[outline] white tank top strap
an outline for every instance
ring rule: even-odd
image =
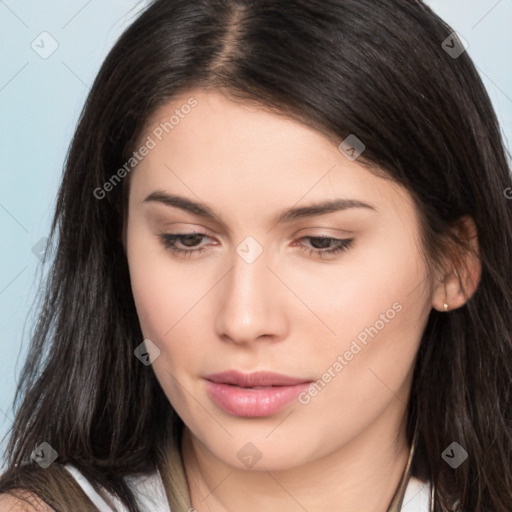
[[[126,482],[134,493],[137,501],[142,510],[149,512],[171,512],[170,509],[163,484],[160,474],[158,470],[149,475],[132,475],[124,477]],[[63,465],[75,479],[100,512],[113,512],[114,509],[108,505],[104,498],[96,491],[85,477],[76,467],[68,463]],[[127,512],[127,508],[116,498],[104,489],[101,490],[111,501],[119,512]]]
[[[400,512],[429,512],[431,503],[430,504],[431,489],[430,482],[424,482],[413,476],[411,476],[408,483],[404,497],[401,510]]]

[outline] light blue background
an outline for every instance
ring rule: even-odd
[[[0,360],[0,437],[4,436],[13,421],[11,407],[17,376],[21,369],[28,341],[28,335],[34,319],[29,309],[34,298],[41,269],[32,248],[48,233],[65,155],[83,102],[102,61],[118,36],[148,2],[133,0],[0,0],[0,223],[2,246],[0,253],[0,345],[2,350]],[[493,101],[507,141],[512,140],[512,68],[510,60],[512,45],[512,0],[429,0],[428,4],[469,43],[468,51],[475,62]],[[46,31],[59,43],[56,51],[45,60],[30,47],[33,41],[42,46],[39,35]],[[46,39],[44,49],[50,48],[50,40]],[[4,450],[5,442],[0,444],[0,453]]]

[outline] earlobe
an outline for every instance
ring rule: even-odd
[[[481,273],[481,262],[479,257],[478,236],[476,227],[472,217],[465,216],[460,219],[455,228],[456,234],[464,244],[464,248],[457,248],[457,256],[456,260],[451,262],[452,269],[446,273],[443,279],[438,282],[434,290],[433,303],[433,307],[440,311],[444,312],[459,308],[469,300],[476,290],[480,281]]]

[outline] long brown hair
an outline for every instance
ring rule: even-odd
[[[143,339],[134,304],[122,240],[127,180],[98,199],[97,191],[130,159],[150,115],[180,93],[199,86],[250,102],[308,123],[337,143],[354,133],[366,146],[363,160],[374,173],[380,169],[411,192],[420,215],[424,254],[433,270],[449,246],[461,252],[468,250],[461,239],[450,238],[450,228],[465,214],[474,219],[478,232],[481,279],[476,292],[462,308],[446,313],[431,310],[417,357],[407,417],[409,443],[415,426],[419,432],[418,452],[436,491],[436,512],[459,508],[468,512],[512,511],[512,204],[504,192],[512,186],[506,151],[491,103],[467,51],[455,57],[442,44],[454,31],[419,0],[154,0],[122,36],[107,57],[91,89],[69,151],[50,236],[55,252],[41,298],[39,317],[15,397],[16,414],[8,446],[6,471],[0,479],[0,493],[22,488],[33,491],[56,510],[96,510],[59,464],[72,463],[95,485],[117,495],[131,512],[140,512],[135,498],[123,477],[133,473],[149,473],[160,467],[173,512],[181,511],[188,498],[185,481],[176,454],[182,424],[166,398],[151,369],[134,357],[134,350]],[[59,453],[57,461],[45,470],[30,460],[30,454],[41,442],[47,442]],[[455,440],[469,453],[469,461],[454,470],[441,459],[442,451]]]

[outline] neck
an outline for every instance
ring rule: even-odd
[[[349,442],[324,457],[310,461],[306,464],[277,471],[240,470],[225,463],[209,451],[206,446],[185,427],[181,446],[192,506],[199,512],[229,512],[234,510],[280,512],[295,512],[307,510],[351,512],[355,510],[371,510],[377,512],[386,512],[394,496],[407,464],[410,448],[407,442],[402,404],[397,404],[396,410],[388,412],[393,419],[382,417]]]

